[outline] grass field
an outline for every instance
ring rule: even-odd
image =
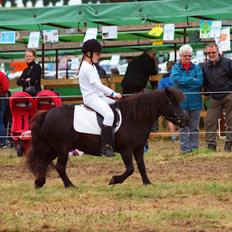
[[[149,186],[143,186],[137,169],[132,177],[128,178],[122,185],[112,186],[107,185],[112,175],[121,174],[125,169],[119,156],[113,159],[90,157],[92,156],[71,157],[68,166],[68,173],[77,188],[73,189],[65,189],[55,170],[51,170],[45,186],[41,189],[35,190],[33,184],[34,178],[25,168],[23,159],[16,157],[14,150],[6,149],[0,150],[0,231],[124,231],[202,231],[232,231],[232,154],[222,152],[214,153],[207,152],[204,148],[190,155],[180,155],[178,149],[178,143],[173,143],[166,141],[152,141],[151,150],[145,157],[149,177],[153,184]]]

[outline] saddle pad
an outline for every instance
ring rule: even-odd
[[[97,118],[97,113],[94,111],[88,108],[83,105],[76,105],[74,111],[74,120],[73,124],[74,126],[74,130],[81,133],[84,133],[96,135],[101,135],[101,129],[98,123]],[[121,112],[118,110],[119,115],[120,119],[115,128],[114,131],[116,133],[120,127],[121,123]]]

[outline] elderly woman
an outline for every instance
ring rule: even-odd
[[[180,147],[182,153],[187,153],[192,152],[193,149],[197,149],[199,146],[199,128],[200,114],[202,107],[202,103],[201,94],[195,92],[200,92],[203,84],[203,76],[201,68],[199,65],[196,65],[191,62],[192,50],[191,46],[187,45],[180,46],[179,52],[180,58],[180,62],[174,65],[172,69],[170,77],[172,78],[173,84],[176,87],[182,90],[185,94],[185,99],[181,105],[182,109],[185,110],[188,115],[190,120],[188,126],[184,128],[180,128]]]

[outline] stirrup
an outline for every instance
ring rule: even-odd
[[[111,157],[115,156],[115,154],[112,147],[113,146],[107,145],[106,144],[102,150],[102,154],[107,157]]]

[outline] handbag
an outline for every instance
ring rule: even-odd
[[[33,87],[30,82],[29,80],[28,82],[28,83],[30,85],[23,90],[32,96],[34,96],[38,93],[37,92],[34,85]],[[32,66],[26,75],[27,78],[30,77],[33,67],[32,69]]]
[[[29,86],[24,89],[24,91],[31,95],[31,96],[35,96],[37,93],[37,92],[34,85],[33,87],[30,83],[29,81]]]

